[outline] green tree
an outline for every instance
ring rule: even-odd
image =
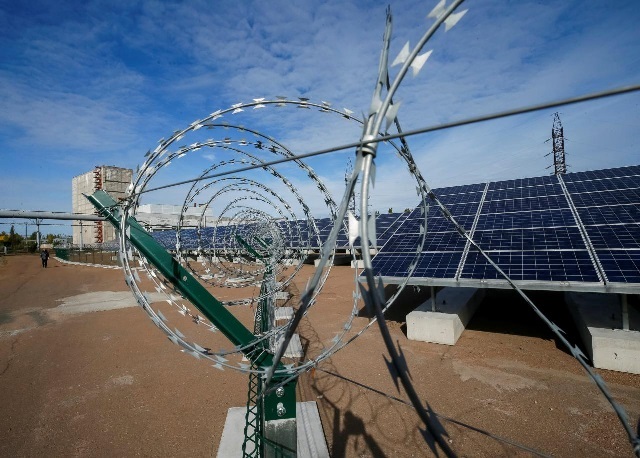
[[[14,251],[20,248],[24,239],[23,237],[16,233],[14,226],[12,224],[9,235],[8,240],[5,244],[10,247]]]
[[[12,224],[9,235],[9,245],[13,248],[15,249],[19,245],[22,240],[21,236],[15,232],[15,228]]]

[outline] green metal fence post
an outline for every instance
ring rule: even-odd
[[[243,352],[255,367],[268,368],[273,362],[273,357],[271,353],[251,351],[250,345],[256,337],[227,310],[225,306],[212,295],[133,218],[128,218],[130,233],[126,235],[130,242],[163,276],[236,346],[241,347],[249,346]],[[262,408],[261,429],[264,435],[263,447],[258,452],[263,456],[295,456],[297,445],[296,418],[296,383],[295,379],[274,390],[259,400]],[[96,207],[101,216],[105,218],[119,231],[121,217],[115,201],[104,191],[97,191],[86,198]],[[275,376],[269,386],[261,386],[261,393],[265,393],[284,380]],[[256,254],[254,250],[240,237],[239,241]],[[280,363],[279,369],[285,369]]]
[[[296,382],[292,381],[272,391],[263,398],[263,415],[264,421],[263,428],[263,432],[266,442],[263,452],[263,457],[291,456],[295,456],[297,449],[296,399]],[[274,378],[271,383],[275,387],[280,381]],[[278,445],[270,448],[271,443]],[[264,392],[270,387],[265,387]]]

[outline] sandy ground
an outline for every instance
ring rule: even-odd
[[[128,307],[127,290],[120,270],[62,264],[52,259],[47,269],[41,269],[37,256],[0,257],[0,456],[215,456],[228,408],[246,404],[248,376],[233,370],[220,371],[177,350],[138,307]],[[489,295],[455,347],[408,341],[405,334],[406,300],[390,313],[389,327],[406,357],[416,390],[435,412],[552,456],[632,456],[625,433],[608,404],[574,359],[559,346],[541,322],[510,292],[495,292]],[[299,400],[316,400],[331,455],[337,457],[397,456],[401,457],[433,455],[419,432],[422,426],[413,410],[393,397],[405,400],[407,395],[397,390],[386,368],[384,346],[375,326],[315,370],[301,376],[298,386]],[[313,313],[300,330],[303,340],[311,348],[340,328],[351,307],[353,272],[347,267],[335,267]],[[442,424],[452,448],[459,456],[531,456],[528,452],[444,420]],[[599,370],[618,402],[626,409],[635,430],[640,416],[640,376]],[[559,294],[536,293],[533,300],[578,342]],[[245,322],[253,310],[243,305],[233,311]],[[312,269],[305,267],[296,285],[301,290]],[[354,328],[361,328],[369,319],[355,318]]]

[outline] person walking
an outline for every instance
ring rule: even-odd
[[[40,254],[40,255],[42,262],[42,267],[45,268],[47,267],[47,262],[49,257],[49,253],[47,249],[43,249]]]

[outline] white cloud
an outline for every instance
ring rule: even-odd
[[[357,116],[368,109],[377,69],[384,23],[384,3],[331,1],[325,2],[222,2],[214,6],[205,1],[172,4],[153,1],[114,4],[97,1],[87,3],[63,2],[54,8],[42,1],[15,6],[0,17],[4,32],[0,44],[6,57],[0,65],[0,154],[21,158],[10,170],[19,177],[33,177],[37,189],[50,173],[69,179],[100,163],[135,167],[156,141],[218,109],[258,97],[303,96],[353,110]],[[439,31],[425,49],[435,49],[419,76],[404,80],[395,99],[403,103],[398,116],[405,130],[637,82],[640,64],[639,4],[621,1],[613,9],[608,1],[594,1],[578,7],[573,3],[524,1],[506,4],[495,0],[480,0],[468,3],[469,12],[450,32]],[[545,174],[552,111],[414,137],[408,141],[424,176],[433,187]],[[638,94],[560,109],[567,136],[568,161],[575,171],[637,163]],[[303,111],[266,109],[243,117],[224,117],[274,136],[297,154],[356,141],[361,131],[360,126],[333,115],[299,116]],[[390,52],[392,60],[407,40],[414,45],[426,30],[431,3],[404,0],[392,3],[395,30]],[[376,193],[382,208],[411,206],[392,203],[416,200],[402,172],[380,155]],[[308,161],[340,197],[346,163],[354,151],[345,151]],[[59,201],[40,191],[42,209],[58,210]],[[12,207],[15,197],[0,196],[0,207]],[[176,167],[172,172],[196,177],[201,170],[188,171]],[[282,165],[278,168],[297,177],[297,167]],[[33,163],[47,164],[44,170],[33,169]],[[216,150],[208,161],[223,158]],[[323,202],[313,202],[314,208],[322,211]]]

